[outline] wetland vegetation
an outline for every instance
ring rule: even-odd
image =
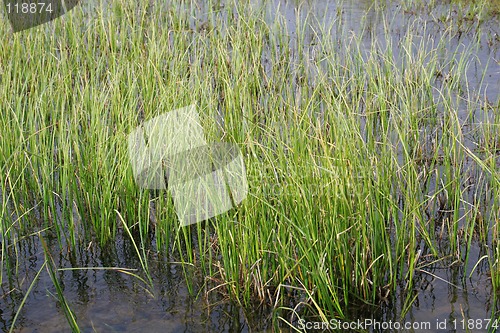
[[[73,302],[67,299],[68,277],[97,277],[115,279],[154,300],[163,291],[162,280],[178,273],[191,298],[201,299],[207,312],[223,303],[233,304],[249,330],[298,330],[299,319],[327,322],[331,319],[353,320],[369,316],[404,320],[433,287],[474,294],[481,289],[486,295],[485,318],[499,319],[500,263],[500,22],[496,2],[464,1],[360,1],[359,17],[349,17],[351,2],[306,1],[300,2],[214,1],[88,1],[54,22],[12,35],[6,19],[0,22],[3,39],[0,49],[0,207],[2,314],[3,331],[25,328],[23,313],[37,286],[52,296],[42,301],[55,303],[73,331],[91,330],[74,309],[86,301]],[[208,141],[237,143],[244,157],[249,187],[248,196],[237,208],[202,223],[180,227],[169,192],[142,190],[135,183],[127,151],[127,135],[149,118],[196,103]],[[230,319],[213,330],[241,331]],[[466,310],[455,308],[454,319],[469,319]],[[53,284],[40,286],[40,278],[47,275]]]

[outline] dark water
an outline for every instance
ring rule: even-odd
[[[89,244],[82,244],[76,253],[59,249],[58,241],[54,237],[50,252],[57,268],[83,267],[87,269],[67,270],[59,270],[58,276],[64,290],[64,295],[76,317],[80,329],[84,332],[210,332],[222,331],[241,332],[248,331],[240,308],[231,304],[215,293],[211,293],[209,299],[202,290],[199,295],[190,295],[181,264],[171,262],[172,258],[161,258],[149,252],[149,268],[153,284],[152,287],[138,278],[122,272],[134,273],[143,278],[147,278],[140,271],[141,264],[130,240],[118,237],[115,243],[102,248]],[[17,332],[64,332],[70,330],[68,324],[56,295],[56,291],[47,271],[43,269],[20,316],[16,322]],[[21,242],[19,257],[27,259],[18,267],[19,275],[12,280],[3,282],[0,303],[0,326],[3,332],[8,331],[18,306],[45,260],[45,253],[37,235]],[[191,281],[197,284],[197,277],[188,273]]]
[[[60,251],[55,237],[49,247],[56,266],[61,268],[84,267],[89,269],[58,271],[65,295],[83,332],[240,332],[269,330],[269,313],[244,313],[241,308],[228,302],[224,295],[206,292],[209,287],[198,289],[205,281],[188,270],[187,274],[195,284],[196,296],[190,295],[182,266],[169,256],[163,258],[151,252],[149,263],[153,287],[149,286],[135,277],[113,269],[90,269],[103,267],[138,269],[130,272],[144,277],[140,270],[141,265],[130,242],[119,237],[115,243],[103,249],[91,244],[81,244],[78,254],[68,250]],[[368,51],[373,39],[386,44],[384,27],[390,17],[390,37],[395,45],[403,38],[408,26],[417,19],[422,23],[415,26],[423,38],[440,39],[448,28],[464,30],[449,40],[449,48],[461,52],[474,41],[477,23],[472,19],[459,28],[460,15],[452,4],[445,2],[429,9],[425,6],[405,9],[399,4],[386,4],[381,14],[375,7],[381,5],[369,0],[347,0],[338,5],[330,1],[319,0],[306,2],[270,1],[267,16],[270,21],[278,11],[282,15],[292,38],[297,34],[297,25],[303,23],[309,10],[328,21],[342,19],[342,30],[361,35],[361,22],[365,22],[371,31],[362,38]],[[473,244],[467,269],[448,269],[453,263],[454,257],[417,274],[416,300],[403,321],[415,323],[431,323],[430,331],[443,332],[454,332],[452,322],[456,319],[457,332],[463,332],[461,320],[478,320],[498,317],[497,302],[494,297],[489,279],[487,261],[481,259],[484,253],[479,244]],[[4,333],[9,330],[18,307],[45,259],[44,252],[36,234],[19,242],[18,253],[10,253],[9,268],[19,273],[14,277],[3,281],[0,300],[0,327]],[[467,86],[474,95],[484,96],[491,101],[497,101],[500,88],[500,24],[498,15],[481,24],[483,38],[480,46],[471,56],[471,64],[467,69]],[[15,324],[16,332],[69,332],[69,326],[56,296],[55,288],[46,271],[42,271]],[[404,299],[394,301],[371,313],[362,308],[349,310],[351,319],[376,318],[380,321],[399,321]],[[430,330],[401,329],[392,331],[409,332],[422,332]],[[466,119],[466,108],[458,110],[459,116]],[[369,330],[381,332],[391,330],[369,327]],[[445,320],[448,324],[438,329],[437,323]],[[469,277],[474,264],[479,261],[479,265]],[[198,13],[203,22],[203,5]],[[481,331],[474,326],[471,332]],[[489,67],[483,78],[485,65]],[[298,6],[303,10],[297,15]],[[312,45],[308,52],[314,52]]]

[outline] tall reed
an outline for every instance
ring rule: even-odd
[[[391,300],[400,291],[407,305],[412,303],[414,286],[427,272],[427,261],[466,264],[476,234],[486,248],[494,289],[500,287],[498,229],[499,213],[498,132],[500,99],[489,103],[470,92],[466,76],[481,37],[469,46],[448,47],[458,33],[450,27],[434,38],[424,22],[415,17],[397,42],[391,36],[390,19],[381,20],[381,36],[366,42],[371,30],[367,25],[352,33],[343,29],[342,10],[330,19],[315,16],[304,4],[297,7],[296,25],[289,25],[278,9],[271,17],[265,4],[211,1],[201,4],[178,2],[147,4],[122,0],[109,4],[99,1],[83,4],[55,22],[13,36],[2,23],[0,31],[8,35],[0,49],[1,79],[0,159],[2,192],[2,268],[13,271],[6,254],[16,238],[44,227],[53,230],[61,243],[74,247],[84,240],[106,243],[125,230],[132,238],[142,266],[147,273],[148,234],[154,233],[156,250],[183,262],[186,276],[201,273],[216,285],[207,290],[223,292],[246,308],[268,303],[285,321],[293,321],[288,312],[325,318],[348,316],[347,310],[354,303],[377,304]],[[238,208],[198,225],[179,227],[169,193],[139,189],[134,182],[127,152],[127,135],[145,120],[195,102],[209,141],[225,140],[238,144],[244,156],[250,190],[247,199]],[[465,128],[480,122],[472,136]]]

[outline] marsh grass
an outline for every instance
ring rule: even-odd
[[[162,6],[118,0],[108,5],[100,1],[80,6],[56,22],[13,35],[3,23],[0,30],[7,35],[0,50],[1,74],[0,160],[2,192],[2,275],[14,272],[6,252],[15,250],[18,238],[42,228],[50,228],[58,238],[63,252],[92,240],[107,245],[120,231],[129,235],[148,283],[148,251],[153,233],[155,250],[170,255],[182,264],[191,291],[196,294],[196,285],[189,283],[193,274],[206,277],[205,291],[223,293],[247,309],[262,303],[275,310],[274,318],[290,323],[299,316],[316,315],[322,318],[347,317],[350,304],[391,302],[397,291],[404,299],[403,313],[412,305],[419,279],[439,265],[468,267],[470,247],[477,242],[485,247],[495,293],[500,289],[499,198],[499,101],[487,102],[469,89],[465,71],[474,64],[475,44],[450,50],[448,41],[457,38],[457,31],[449,27],[435,40],[417,17],[396,43],[391,37],[389,20],[384,21],[383,34],[367,46],[365,37],[372,32],[364,26],[357,35],[342,29],[342,12],[333,21],[317,17],[299,5],[295,34],[290,31],[279,11],[271,21],[264,19],[267,7],[239,2],[224,5],[212,0],[203,5],[184,2]],[[169,193],[143,191],[135,185],[127,154],[127,135],[145,120],[196,102],[209,141],[237,142],[244,156],[250,190],[248,198],[238,208],[197,225],[179,227]],[[78,328],[70,309],[63,308],[73,329]]]

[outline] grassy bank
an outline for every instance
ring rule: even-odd
[[[435,266],[475,268],[475,262],[488,262],[494,294],[500,290],[499,239],[500,193],[499,150],[500,101],[483,98],[488,87],[480,80],[470,85],[466,72],[477,62],[473,55],[482,42],[481,21],[473,21],[468,43],[450,47],[461,33],[451,25],[435,37],[429,36],[427,22],[413,18],[397,40],[390,33],[390,18],[381,21],[378,38],[365,42],[372,32],[368,25],[356,32],[347,31],[341,10],[332,21],[309,15],[305,5],[298,7],[296,30],[288,30],[284,16],[277,14],[266,21],[267,8],[240,2],[223,5],[216,0],[204,5],[178,2],[163,6],[116,1],[79,7],[57,22],[12,35],[4,19],[0,27],[4,37],[0,51],[0,135],[2,267],[1,281],[12,278],[21,259],[15,255],[17,244],[26,236],[38,231],[58,237],[63,252],[95,241],[103,245],[125,230],[139,243],[137,252],[144,257],[153,234],[155,250],[187,263],[186,275],[199,274],[207,278],[207,291],[223,293],[248,309],[264,303],[275,309],[276,318],[291,321],[291,314],[343,318],[351,304],[392,302],[396,294],[403,298],[404,310],[411,306],[417,281]],[[197,225],[180,227],[168,193],[141,190],[135,184],[127,152],[127,135],[143,122],[165,112],[196,103],[208,140],[236,142],[244,155],[250,194],[239,208]],[[469,258],[469,248],[475,243],[485,252],[481,258]]]

